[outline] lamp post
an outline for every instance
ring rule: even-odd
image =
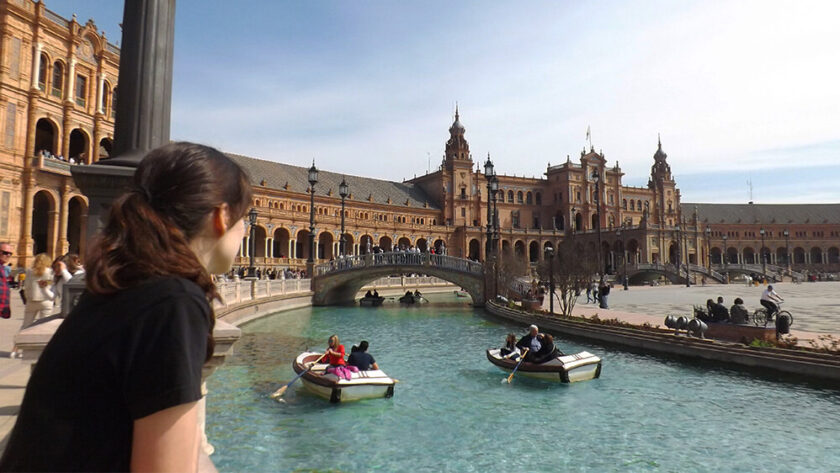
[[[762,264],[762,276],[766,278],[766,258],[764,249],[765,241],[765,232],[764,228],[760,228],[759,232],[761,237],[762,244],[760,252],[761,256]]]
[[[348,186],[344,177],[339,185],[339,194],[341,198],[341,228],[340,243],[339,250],[340,256],[345,256],[345,240],[346,242],[345,233],[345,198],[349,195],[349,191]]]
[[[315,231],[314,221],[315,215],[314,203],[315,189],[315,185],[318,181],[318,170],[315,165],[313,159],[313,163],[308,172],[308,180],[310,184],[310,191],[311,195],[310,206],[310,211],[309,242],[310,252],[307,261],[309,265],[313,264],[315,260],[314,257],[316,251],[314,231]]]
[[[602,258],[601,237],[600,199],[600,189],[599,185],[600,179],[599,171],[595,170],[592,175],[595,185],[596,222],[597,240],[598,270],[601,275],[600,278],[602,282],[604,278],[604,270]]]
[[[711,275],[711,229],[708,225],[705,230],[706,237],[707,253],[707,261],[708,271]]]
[[[786,261],[787,271],[789,275],[791,272],[791,261],[789,247],[789,232],[786,228],[783,232],[786,242]]]
[[[493,286],[494,296],[498,295],[498,277],[499,255],[499,223],[497,205],[499,186],[498,179],[494,172],[489,183],[490,192],[492,197],[492,204],[493,208],[491,217],[492,221],[492,227],[491,244],[493,260],[494,282]]]
[[[494,225],[493,218],[494,217],[492,201],[495,194],[491,188],[491,184],[495,175],[494,167],[489,154],[484,165],[484,174],[487,181],[487,214],[486,237],[485,260],[489,260],[492,254],[493,234]]]
[[[617,235],[621,237],[622,247],[623,271],[623,286],[624,290],[629,290],[629,283],[627,275],[627,252],[625,240],[626,240],[626,222],[622,222],[620,229],[617,231]]]
[[[549,265],[548,269],[549,273],[549,284],[550,314],[554,316],[554,293],[555,289],[554,282],[553,263],[554,251],[554,247],[548,246],[544,250],[547,255],[549,259]]]
[[[683,219],[682,224],[685,229],[683,233],[684,252],[684,256],[686,267],[686,287],[690,287],[691,283],[689,257],[688,232],[688,226],[687,222]]]
[[[723,259],[724,269],[725,271],[728,266],[728,253],[727,242],[728,236],[729,235],[725,234],[722,236],[723,244]]]
[[[249,232],[249,246],[248,250],[249,254],[249,265],[247,277],[250,278],[256,278],[256,270],[254,262],[255,252],[255,228],[258,214],[255,208],[253,208],[249,211],[248,215],[250,227]]]
[[[574,238],[576,227],[576,208],[573,206],[571,209],[571,222],[572,238]]]

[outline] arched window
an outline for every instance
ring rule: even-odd
[[[526,195],[526,204],[528,204],[528,205],[532,204],[532,194],[529,190]]]
[[[115,86],[112,92],[111,101],[111,111],[110,115],[112,119],[115,118],[116,114],[117,96],[117,87]]]
[[[650,204],[649,206],[649,201],[645,201],[644,204],[644,208],[645,212],[649,212]]]
[[[102,103],[102,113],[107,116],[109,113],[109,108],[111,97],[110,84],[109,86],[108,82],[103,82]]]
[[[518,191],[517,194],[517,202],[519,203],[523,203],[523,193],[522,191]]]
[[[625,210],[629,209],[628,208],[628,204],[627,199],[623,199],[622,204],[622,208]]]
[[[63,87],[64,71],[63,64],[59,61],[55,61],[53,65],[51,95],[55,97],[61,98],[63,94]]]
[[[48,64],[48,59],[45,53],[41,53],[38,74],[38,86],[39,90],[46,90],[46,83]]]
[[[508,202],[510,203],[514,202],[514,194],[512,190],[509,190],[507,194],[508,196]]]
[[[78,106],[82,107],[86,107],[86,102],[88,91],[87,80],[87,76],[81,74],[77,74],[75,81],[75,102]]]
[[[635,202],[636,201],[632,200],[630,202],[630,210],[635,211]]]

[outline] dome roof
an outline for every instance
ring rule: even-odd
[[[457,105],[456,107],[455,119],[449,130],[450,132],[451,133],[456,132],[463,133],[465,132],[465,128],[461,123],[459,120],[459,111]]]
[[[665,160],[667,158],[667,154],[662,150],[661,139],[658,142],[658,148],[655,154],[654,155],[654,159],[657,161]]]

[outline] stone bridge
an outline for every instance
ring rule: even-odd
[[[769,264],[764,265],[760,264],[745,264],[730,263],[726,264],[718,264],[714,265],[716,270],[725,273],[733,273],[746,275],[755,274],[761,275],[766,267],[766,274],[763,275],[769,280],[774,281],[781,281],[780,275],[790,276],[793,280],[805,281],[805,275],[799,272],[794,271],[790,271],[786,268],[781,266]]]
[[[646,275],[655,274],[664,276],[673,283],[686,283],[686,266],[682,265],[678,270],[676,266],[671,264],[645,263],[640,263],[628,266],[627,271],[628,278],[632,281],[637,282]],[[695,278],[699,274],[708,278],[724,283],[726,279],[724,275],[714,270],[701,266],[692,264],[687,267]]]
[[[482,264],[470,260],[444,255],[420,253],[389,252],[346,257],[316,266],[312,286],[314,292],[312,304],[320,306],[352,303],[360,289],[370,282],[385,276],[412,274],[422,274],[437,277],[458,285],[471,295],[474,306],[483,306],[485,301],[485,276]]]

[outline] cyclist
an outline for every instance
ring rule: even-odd
[[[767,310],[767,320],[772,320],[774,314],[778,311],[778,307],[777,302],[783,302],[783,300],[774,290],[772,285],[768,285],[766,289],[762,293],[760,302]]]

